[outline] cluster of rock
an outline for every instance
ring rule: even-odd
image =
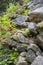
[[[15,65],[43,65],[43,7],[41,7],[37,9],[35,8],[36,9],[30,12],[28,15],[30,16],[27,17],[27,16],[20,16],[12,20],[12,24],[16,24],[17,25],[18,31],[12,35],[11,38],[7,40],[9,47],[11,47],[15,51],[19,52],[19,56],[15,62]],[[31,4],[30,2],[29,4]],[[36,20],[34,18],[36,18]],[[31,19],[31,18],[33,18]],[[32,19],[34,19],[32,20]],[[41,21],[39,22],[39,21]],[[38,22],[36,23],[36,22]],[[37,0],[38,1],[38,0]],[[29,6],[29,5],[28,5]],[[32,5],[31,6],[32,6]],[[30,21],[29,20],[30,20]],[[41,22],[42,21],[42,22]]]
[[[14,51],[19,52],[20,55],[19,56],[15,62],[15,65],[37,65],[35,64],[39,65],[43,65],[43,61],[42,63],[43,59],[42,53],[43,51],[43,31],[40,30],[43,29],[43,25],[40,26],[40,25],[42,22],[41,21],[39,25],[39,23],[36,24],[35,22],[31,22],[27,21],[27,17],[25,16],[21,16],[17,17],[17,18],[12,20],[12,24],[16,24],[18,29],[18,31],[12,35],[10,39],[7,40],[7,42],[10,48],[11,47]]]

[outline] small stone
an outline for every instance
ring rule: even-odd
[[[17,45],[17,48],[16,48],[18,52],[22,52],[26,50],[25,49],[24,46],[20,45]]]
[[[36,27],[35,23],[31,22],[28,24],[28,28],[31,30],[36,29]]]
[[[17,42],[12,40],[12,39],[9,38],[7,41],[9,46],[15,47],[19,44]]]
[[[33,36],[36,36],[37,34],[37,29],[36,31],[37,27],[36,24],[32,22],[31,21],[28,25],[28,28]]]
[[[25,57],[26,57],[26,52],[22,52],[20,55],[20,56]]]

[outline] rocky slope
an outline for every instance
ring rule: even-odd
[[[2,34],[1,38],[0,36],[0,41],[2,44],[2,48],[0,44],[0,53],[1,51],[0,56],[1,54],[0,59],[0,64],[2,65],[6,65],[4,64],[9,65],[37,65],[35,64],[39,65],[43,65],[43,13],[42,15],[43,11],[42,13],[43,7],[37,9],[36,7],[34,11],[34,9],[29,13],[28,14],[26,13],[28,15],[24,16],[26,15],[22,15],[24,11],[24,10],[28,10],[29,12],[29,8],[32,8],[30,7],[29,7],[31,3],[28,4],[27,3],[24,7],[24,5],[19,8],[14,14],[19,14],[15,16],[10,16],[7,18],[11,19],[11,24],[10,22],[11,26],[6,30],[6,26],[4,30],[6,31],[6,33],[10,31],[11,34],[10,35],[7,39],[3,38],[6,37]],[[4,29],[0,27],[0,31]],[[41,11],[38,11],[39,10]]]

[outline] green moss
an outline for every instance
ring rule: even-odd
[[[32,37],[32,34],[30,30],[28,29],[27,29],[21,33],[24,33],[22,34],[28,37]]]
[[[23,33],[25,35],[30,35],[30,30],[26,29]]]
[[[22,13],[22,16],[27,16],[27,15],[30,10],[27,9],[23,11],[25,12]]]

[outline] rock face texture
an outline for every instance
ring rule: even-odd
[[[27,61],[25,61],[25,58],[21,56],[20,57],[19,55],[18,60],[16,65],[28,65]]]
[[[32,51],[34,51],[35,55],[38,51],[40,53],[41,52],[39,48],[36,44],[30,44],[27,48],[28,52],[31,48]]]
[[[31,2],[26,5],[28,5],[28,9],[29,8],[32,10],[34,10],[38,8],[43,6],[43,0],[32,0]]]
[[[43,35],[41,36],[39,36],[41,35],[37,36],[37,43],[42,49],[43,47]]]
[[[31,65],[43,65],[43,57],[41,56],[40,56],[36,57],[36,58],[32,63]]]
[[[16,33],[11,37],[18,42],[25,43],[29,43],[29,39],[25,37],[24,36],[21,32],[18,32]]]
[[[25,16],[20,16],[18,17],[12,21],[12,24],[15,24],[20,27],[27,27],[27,22],[26,24],[27,17]]]
[[[43,0],[34,0],[31,2],[32,3],[28,5],[28,9],[29,7],[32,11],[29,13],[28,14],[33,21],[34,18],[34,21],[42,21],[43,19]]]
[[[31,50],[29,50],[26,55],[26,59],[28,63],[29,61],[31,63],[35,58],[36,57],[34,52]]]
[[[43,19],[43,7],[39,7],[41,8],[38,8],[32,11],[28,14],[32,20],[33,18],[35,22],[35,20],[38,21],[42,21]]]

